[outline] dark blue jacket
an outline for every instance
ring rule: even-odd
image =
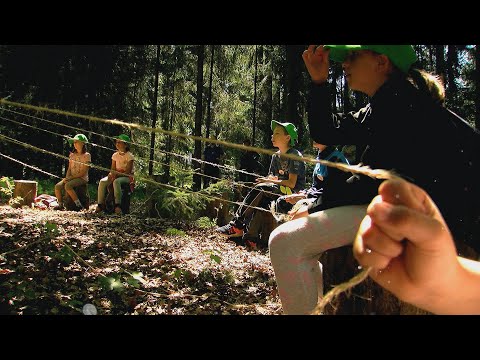
[[[445,108],[434,102],[432,98],[416,89],[408,80],[402,77],[391,77],[376,93],[370,100],[370,104],[356,112],[332,114],[329,89],[326,84],[318,85],[312,84],[310,93],[308,119],[311,137],[318,143],[329,144],[356,144],[366,146],[360,161],[374,169],[393,170],[399,175],[425,189],[436,203],[453,233],[463,226],[464,205],[470,194],[469,178],[462,176],[471,170],[471,155],[465,149],[465,142],[451,113]],[[360,204],[368,204],[378,193],[378,187],[382,180],[377,180],[361,175],[358,181],[343,184],[344,191],[329,192],[329,187],[325,187],[322,204],[323,209],[345,205]]]

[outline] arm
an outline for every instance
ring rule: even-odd
[[[112,181],[116,179],[117,175],[114,171],[116,171],[116,164],[115,160],[112,159],[111,168],[111,170],[108,175],[109,179]]]
[[[72,179],[71,174],[71,164],[72,160],[69,160],[69,163],[68,168],[66,172],[65,178],[63,180],[64,184],[65,183]]]
[[[358,143],[366,134],[358,120],[363,113],[332,114],[330,93],[327,84],[329,69],[329,55],[328,51],[323,49],[323,46],[310,45],[304,52],[302,56],[312,81],[309,93],[308,106],[308,118],[310,135],[316,142],[324,144],[345,143]]]
[[[389,180],[381,184],[378,190],[379,195],[370,204],[367,210],[367,215],[362,222],[353,245],[354,255],[362,266],[374,267],[370,276],[378,283],[393,293],[402,300],[431,312],[441,314],[480,314],[480,262],[466,259],[458,256],[451,234],[439,210],[425,191],[417,186],[402,180]]]

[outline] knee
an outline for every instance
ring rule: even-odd
[[[279,226],[271,232],[269,239],[269,246],[270,254],[285,253],[287,250],[295,241],[293,234],[288,227],[288,223]]]
[[[64,186],[63,183],[57,183],[55,186],[55,190],[59,190],[60,191],[62,190]]]
[[[73,190],[73,187],[70,182],[66,184],[65,185],[65,189],[66,191],[70,191]]]

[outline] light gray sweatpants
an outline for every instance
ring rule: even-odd
[[[271,233],[269,241],[270,258],[273,266],[280,299],[285,314],[310,314],[315,308],[319,298],[323,297],[323,279],[322,266],[319,262],[320,255],[327,250],[347,245],[352,244],[361,222],[366,214],[367,205],[353,205],[334,208],[314,213],[308,216],[282,224]]]
[[[129,177],[122,176],[117,178],[113,182],[114,196],[115,200],[115,204],[121,204],[122,196],[121,184],[125,183],[129,183],[130,181]],[[98,192],[98,199],[97,204],[105,204],[106,191],[108,186],[111,182],[107,176],[103,178],[99,181]]]

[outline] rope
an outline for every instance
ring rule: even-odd
[[[23,123],[10,119],[0,116],[0,118],[14,123],[18,125],[26,126],[34,129],[42,131],[69,139],[69,137],[65,135],[40,128],[27,124]],[[178,171],[185,173],[190,173],[217,180],[221,180],[223,179],[193,171],[191,170],[186,170],[175,168]],[[242,187],[250,189],[254,189],[254,187],[246,185],[244,183],[232,181],[232,185],[238,185]],[[91,145],[113,151],[112,149],[95,143],[89,142],[89,145]],[[172,164],[163,163],[159,161],[153,160],[153,162],[170,167],[172,167]],[[276,195],[278,194],[268,191],[263,191],[272,195]],[[82,131],[85,129],[75,128],[78,130]],[[61,123],[54,123],[61,126]],[[145,158],[139,158],[145,160]],[[105,136],[104,134],[100,136]],[[178,155],[181,156],[183,155]]]
[[[368,267],[358,274],[349,280],[343,283],[336,286],[327,293],[321,300],[316,307],[312,312],[313,315],[318,315],[322,313],[326,305],[330,303],[336,297],[342,293],[347,291],[365,280],[371,272],[372,268]]]
[[[201,163],[208,164],[216,167],[221,168],[235,172],[239,172],[256,177],[263,177],[257,174],[248,172],[244,170],[234,168],[230,166],[222,165],[210,162],[189,156],[166,151],[159,149],[153,149],[159,151],[162,153],[171,155],[182,158],[187,161],[195,161]],[[61,123],[59,123],[39,117],[19,112],[5,108],[2,109],[19,115],[20,115],[44,121],[48,123],[73,129],[81,132],[86,131],[92,134],[100,136],[106,138],[114,140],[117,138],[76,127],[71,126]],[[131,144],[140,147],[150,150],[153,148],[146,145],[131,142]],[[99,145],[93,145],[97,146],[104,147]],[[2,102],[0,98],[0,103]],[[209,176],[201,174],[204,176]],[[166,164],[164,165],[171,166]]]
[[[159,186],[165,187],[171,189],[181,190],[189,193],[196,194],[200,195],[212,200],[217,200],[237,205],[243,205],[261,211],[270,212],[270,210],[264,209],[259,207],[249,206],[242,203],[236,202],[210,195],[200,192],[196,192],[174,186],[173,185],[165,184],[143,177],[139,175],[135,175],[135,178],[154,185]],[[33,146],[0,134],[0,139],[4,139],[10,142],[41,152],[48,154],[71,161],[94,168],[117,174],[124,175],[123,173],[109,169],[96,165],[92,163],[86,163],[76,160],[71,160],[67,157],[63,155],[54,153],[50,151]]]
[[[27,167],[31,168],[35,170],[56,178],[62,179],[62,178],[56,175],[50,173],[38,168],[28,164],[22,162],[16,159],[10,157],[1,153],[0,152],[0,156],[2,156],[8,159],[21,164]]]
[[[14,102],[3,99],[0,99],[0,103],[40,111],[47,112],[89,120],[109,124],[124,126],[128,128],[134,128],[142,131],[159,133],[189,139],[217,144],[228,147],[270,155],[276,154],[276,151],[255,147],[232,143],[215,139],[210,139],[199,136],[189,135],[163,129],[147,127],[139,124],[125,122],[115,119],[108,120],[92,116],[78,114],[61,110],[42,107]],[[313,163],[318,163],[339,169],[343,171],[361,174],[370,177],[377,179],[391,179],[396,176],[390,171],[380,169],[374,170],[367,166],[357,165],[348,165],[341,163],[332,162],[324,160],[318,160],[312,157],[304,157],[291,154],[281,154],[282,158]]]

